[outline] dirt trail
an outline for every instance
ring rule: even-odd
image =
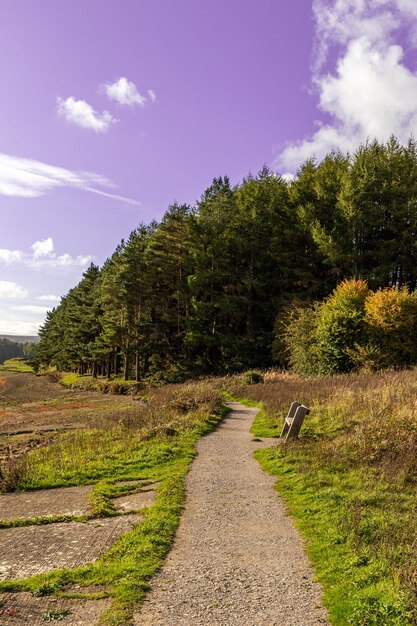
[[[140,612],[135,617],[136,626],[312,626],[326,623],[326,613],[321,604],[321,590],[313,578],[300,538],[273,488],[275,479],[265,474],[252,456],[254,449],[271,443],[254,443],[248,431],[257,409],[249,409],[237,403],[231,403],[232,411],[216,431],[198,442],[198,455],[187,478],[187,502],[172,550],[164,566],[153,582],[151,590]]]

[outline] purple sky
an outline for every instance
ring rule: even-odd
[[[90,258],[101,264],[138,223],[160,217],[172,201],[193,203],[216,176],[228,174],[234,183],[266,163],[281,173],[294,173],[306,156],[321,156],[334,146],[348,149],[371,134],[383,138],[392,131],[404,140],[416,126],[417,78],[415,72],[417,13],[415,0],[285,0],[69,0],[2,0],[0,7],[0,209],[0,333],[32,334],[54,301],[78,281]]]

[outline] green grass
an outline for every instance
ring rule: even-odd
[[[302,535],[306,540],[306,548],[317,577],[324,589],[324,603],[328,610],[332,626],[414,626],[417,622],[417,523],[415,512],[417,508],[416,465],[417,422],[413,411],[417,382],[417,372],[391,373],[376,375],[325,378],[306,381],[284,378],[279,383],[231,388],[229,392],[240,397],[248,394],[250,405],[261,406],[263,410],[256,416],[251,432],[258,436],[267,436],[276,424],[280,427],[291,400],[299,398],[313,409],[305,421],[299,441],[289,443],[279,442],[273,447],[256,451],[255,456],[265,471],[277,477],[276,488],[283,498]]]
[[[34,371],[32,367],[22,358],[12,358],[14,359],[9,359],[5,361],[0,367],[0,371],[10,371],[22,373],[33,373]]]
[[[409,606],[410,598],[399,590],[399,583],[395,570],[395,560],[400,561],[407,555],[394,555],[391,548],[380,544],[380,526],[390,527],[392,533],[401,532],[401,524],[413,514],[414,500],[403,493],[396,501],[402,516],[402,522],[398,520],[397,510],[390,505],[390,489],[389,484],[369,482],[355,469],[338,471],[313,468],[307,456],[280,447],[256,451],[255,457],[264,469],[278,478],[276,488],[283,497],[303,536],[307,538],[307,552],[314,565],[317,578],[324,586],[324,602],[330,613],[330,620],[333,626],[405,626],[414,624]]]
[[[269,416],[263,403],[259,401],[252,401],[246,398],[236,398],[227,392],[223,392],[224,397],[229,401],[238,402],[245,406],[259,408],[260,410],[255,419],[251,427],[250,431],[255,437],[274,438],[279,437],[282,429],[282,424],[274,417]]]
[[[133,489],[128,486],[114,485],[116,481],[125,480],[160,481],[155,504],[144,510],[144,520],[131,531],[120,537],[109,551],[93,564],[73,570],[60,570],[19,581],[0,582],[0,591],[27,590],[38,596],[56,593],[65,594],[65,586],[70,583],[85,585],[101,585],[112,597],[112,605],[102,616],[100,623],[110,626],[130,624],[134,609],[143,598],[151,577],[162,564],[173,540],[185,499],[184,480],[195,454],[195,445],[198,438],[214,429],[227,410],[217,402],[215,411],[201,410],[178,418],[175,428],[170,427],[169,431],[144,440],[143,436],[119,432],[119,438],[115,437],[115,433],[108,434],[95,431],[78,431],[79,439],[71,440],[65,434],[59,442],[41,450],[35,450],[29,455],[27,472],[22,486],[26,488],[54,487],[72,484],[95,483],[92,499],[96,514],[103,516],[114,514],[111,498]]]
[[[137,382],[133,380],[125,380],[121,378],[113,378],[109,380],[105,377],[94,378],[90,375],[82,375],[75,373],[67,373],[60,377],[60,383],[65,386],[74,389],[78,389],[86,391],[92,390],[117,395],[124,395],[136,390],[138,386]]]

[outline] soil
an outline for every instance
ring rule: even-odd
[[[62,432],[93,426],[105,415],[111,419],[114,409],[114,419],[120,418],[120,409],[133,404],[130,398],[121,396],[106,396],[99,392],[70,390],[64,387],[48,376],[36,376],[30,373],[21,373],[2,371],[0,375],[0,460],[5,457],[21,455],[33,448],[48,445]]]

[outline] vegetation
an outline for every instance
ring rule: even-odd
[[[194,207],[176,204],[169,207],[161,222],[138,226],[100,268],[92,264],[79,283],[62,300],[59,306],[49,313],[40,333],[41,340],[33,359],[35,367],[54,366],[60,370],[113,378],[178,381],[191,374],[224,373],[269,366],[274,358],[279,365],[287,365],[287,357],[280,333],[293,305],[327,298],[341,281],[354,278],[364,280],[372,291],[392,286],[400,290],[392,298],[400,297],[402,287],[414,290],[417,285],[416,239],[417,231],[417,148],[413,139],[404,147],[393,137],[385,144],[374,142],[363,145],[351,156],[331,152],[320,164],[312,159],[303,164],[291,184],[264,168],[255,176],[249,176],[233,187],[227,178],[216,178]],[[390,322],[377,319],[387,305],[377,299],[389,297],[386,293],[368,302],[368,321],[374,319],[374,333],[369,336],[369,345],[360,344],[360,353],[354,355],[339,347],[346,339],[349,350],[355,350],[362,327],[363,312],[358,314],[355,302],[346,303],[345,313],[350,307],[350,319],[340,312],[345,304],[329,300],[321,312],[316,338],[321,351],[319,365],[310,358],[297,369],[306,373],[347,371],[353,362],[374,359],[382,366],[393,364],[400,351],[389,353],[392,341],[384,333],[383,358],[378,357],[380,330]],[[297,323],[304,342],[298,349],[298,364],[310,342],[315,308],[297,316]],[[378,316],[372,318],[371,306],[378,308]],[[274,339],[274,321],[279,334]],[[331,333],[334,324],[337,328],[337,336]],[[409,314],[404,311],[404,324]],[[307,371],[313,361],[313,371]]]
[[[417,344],[415,340],[415,334],[417,326],[417,292],[410,293],[407,287],[392,286],[374,291],[369,290],[366,281],[353,279],[341,282],[331,295],[321,303],[316,302],[311,306],[295,307],[288,312],[286,327],[282,331],[283,342],[287,348],[290,364],[293,370],[303,375],[343,373],[359,368],[370,370],[376,370],[388,367],[403,367],[417,363]]]
[[[0,338],[0,365],[4,363],[4,361],[17,357],[23,357],[23,346],[21,343],[15,342],[5,338]]]
[[[245,398],[263,407],[251,430],[257,437],[278,435],[290,403],[296,398],[311,408],[311,413],[304,423],[299,441],[260,450],[255,454],[263,468],[277,476],[277,489],[283,496],[302,533],[307,539],[307,548],[318,578],[324,587],[324,598],[333,626],[411,626],[417,623],[416,551],[417,525],[415,514],[417,503],[417,465],[415,451],[417,443],[417,419],[416,410],[417,374],[415,370],[312,377],[303,380],[292,374],[270,372],[265,374],[264,383],[243,385],[240,377],[225,379],[221,383],[235,397]]]
[[[4,370],[5,371],[11,371],[23,373],[33,373],[33,368],[25,359],[16,357],[18,358],[12,358],[5,360],[3,364],[0,367],[0,371]]]
[[[417,624],[416,502],[417,376],[411,367],[417,363],[416,325],[417,321],[417,146],[413,139],[404,147],[393,137],[386,143],[368,142],[351,155],[331,153],[320,163],[308,159],[291,183],[264,169],[233,187],[227,177],[215,179],[194,207],[172,204],[160,223],[140,224],[100,268],[92,264],[46,320],[40,331],[40,344],[27,355],[36,371],[49,368],[70,372],[61,381],[69,387],[119,393],[137,392],[139,383],[179,382],[187,375],[228,374],[217,384],[230,394],[262,405],[252,430],[255,437],[278,436],[289,404],[296,399],[312,408],[299,441],[256,453],[263,467],[278,477],[278,487],[308,541],[309,552],[324,588],[333,626],[409,626]],[[105,585],[115,598],[111,610],[103,619],[110,624],[125,624],[133,605],[143,594],[148,579],[161,563],[175,531],[184,496],[182,480],[193,456],[195,439],[213,425],[211,414],[220,407],[203,385],[200,391],[166,386],[139,399],[137,414],[128,411],[85,429],[57,436],[48,446],[33,450],[7,474],[10,485],[24,489],[93,483],[96,511],[109,516],[116,481],[133,479],[161,481],[156,505],[147,511],[145,522],[119,540],[110,552],[93,565],[70,572],[56,572],[27,581],[1,584],[2,589],[62,589],[68,581]],[[310,378],[260,371],[274,363]]]
[[[184,500],[183,479],[195,454],[195,441],[214,427],[225,413],[222,399],[205,381],[197,383],[180,386],[171,385],[149,391],[148,402],[134,402],[134,413],[121,410],[117,421],[112,415],[98,426],[62,434],[48,446],[28,452],[21,460],[21,472],[15,472],[15,489],[49,488],[67,485],[94,484],[91,499],[93,514],[82,518],[115,515],[112,498],[138,489],[137,485],[119,485],[120,481],[141,481],[141,485],[158,482],[156,503],[144,511],[144,521],[120,538],[106,554],[93,564],[73,570],[59,570],[20,581],[7,581],[0,584],[0,591],[29,590],[35,595],[65,594],[65,586],[71,583],[102,586],[113,599],[111,607],[101,618],[103,624],[128,624],[136,603],[143,597],[149,579],[163,561],[172,541]],[[50,523],[59,519],[36,518],[32,523]],[[3,526],[26,525],[29,520],[13,521]]]

